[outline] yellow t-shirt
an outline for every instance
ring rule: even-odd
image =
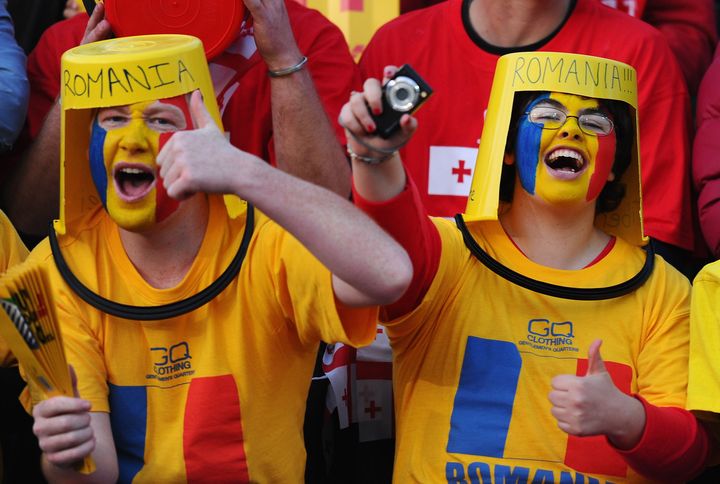
[[[687,406],[689,410],[714,414],[720,414],[720,364],[718,364],[718,355],[720,355],[720,260],[704,267],[698,274],[693,283],[691,308],[689,376]]]
[[[394,479],[397,483],[544,482],[644,482],[601,437],[571,438],[558,427],[548,399],[552,377],[562,374],[584,375],[587,367],[587,350],[594,339],[603,339],[601,353],[616,385],[623,391],[644,396],[652,405],[684,407],[687,375],[689,282],[658,256],[652,276],[635,292],[612,300],[577,301],[547,296],[522,288],[493,273],[472,256],[455,225],[440,219],[434,221],[441,236],[442,250],[438,271],[426,296],[416,310],[388,324],[388,335],[393,346],[397,420],[397,449]],[[513,245],[498,222],[487,222],[470,228],[481,247],[502,264],[531,278],[553,284],[579,288],[604,287],[626,281],[640,270],[645,260],[645,252],[620,240],[598,263],[581,270],[567,271],[540,266],[529,260]]]
[[[18,235],[16,231],[4,212],[0,211],[0,273],[4,272],[10,267],[25,260],[29,252]],[[18,363],[10,351],[4,340],[0,337],[0,366],[5,367]]]
[[[46,240],[30,256],[48,260],[68,358],[77,373],[80,395],[92,402],[92,411],[109,412],[120,465],[120,482],[302,482],[304,466],[303,423],[305,403],[320,339],[363,345],[374,338],[378,309],[344,310],[342,324],[336,310],[330,274],[297,240],[257,211],[255,231],[239,276],[214,300],[191,313],[169,320],[146,322],[123,320],[95,310],[70,291],[55,269]],[[87,218],[75,237],[60,237],[62,252],[77,277],[90,289],[115,302],[137,305],[161,305],[191,296],[215,281],[236,253],[245,227],[244,218],[230,220],[220,198],[212,197],[208,230],[194,263],[183,280],[175,288],[160,290],[147,285],[126,255],[116,226],[101,209]]]

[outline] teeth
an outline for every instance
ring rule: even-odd
[[[144,170],[143,170],[136,168],[124,168],[120,170],[122,173],[134,175],[148,173]]]
[[[559,149],[550,154],[549,160],[554,160],[561,157],[573,158],[582,162],[582,158],[580,154],[575,151],[567,149]]]
[[[568,149],[557,149],[550,154],[548,158],[548,162],[552,162],[562,157],[567,158],[574,159],[576,163],[575,169],[577,170],[581,169],[584,163],[583,157],[576,151]]]

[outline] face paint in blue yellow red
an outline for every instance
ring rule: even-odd
[[[100,109],[93,123],[90,147],[90,163],[94,182],[105,207],[113,220],[120,226],[128,230],[142,230],[165,219],[177,209],[178,202],[168,197],[158,173],[156,162],[157,154],[173,133],[180,130],[192,129],[192,122],[185,95],[173,98],[139,103],[123,106]]]
[[[606,136],[598,136],[586,133],[580,129],[577,117],[585,113],[599,111],[599,104],[597,100],[563,93],[545,93],[536,98],[525,111],[529,112],[535,106],[546,104],[560,107],[568,116],[564,125],[557,129],[545,129],[529,121],[526,116],[522,116],[519,123],[515,155],[518,177],[524,190],[551,203],[565,203],[577,201],[592,201],[596,199],[606,182],[610,177],[615,154],[615,137],[614,132]]]

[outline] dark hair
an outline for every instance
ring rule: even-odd
[[[634,134],[634,128],[628,105],[620,101],[599,99],[600,108],[607,111],[613,121],[616,135],[616,151],[612,169],[615,179],[606,183],[597,199],[596,212],[601,213],[613,211],[619,206],[626,191],[625,184],[620,181],[632,158]],[[508,154],[514,152],[519,125],[519,120],[533,100],[544,92],[528,91],[522,91],[515,94],[505,150]],[[500,186],[500,199],[509,203],[512,199],[515,181],[515,166],[503,164]]]

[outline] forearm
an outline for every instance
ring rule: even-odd
[[[642,405],[646,416],[645,425],[639,441],[633,448],[618,451],[629,465],[638,472],[646,477],[659,480],[677,482],[689,480],[704,468],[710,451],[710,439],[706,430],[689,411],[674,407],[656,407],[638,396],[638,400]]]
[[[41,469],[44,476],[50,484],[100,484],[111,481],[108,481],[106,476],[101,476],[101,472],[97,471],[91,474],[83,474],[72,468],[62,468],[49,463],[44,453],[41,458]]]
[[[720,149],[720,140],[717,135],[720,131],[720,117],[715,115],[720,104],[720,94],[715,92],[716,87],[720,81],[720,64],[714,64],[709,71],[703,84],[698,99],[698,127],[693,144],[692,173],[695,190],[697,194],[696,200],[701,229],[706,242],[715,258],[720,258],[720,202],[720,164],[716,155]]]
[[[0,67],[0,112],[4,113],[0,123],[0,148],[11,148],[20,132],[26,117],[29,91],[27,78],[25,74],[24,57],[23,55],[16,64],[6,61],[4,66]],[[10,59],[14,53],[5,50],[0,50],[0,58]]]
[[[386,317],[391,320],[409,312],[417,306],[427,292],[436,274],[440,259],[441,245],[438,231],[427,215],[416,187],[403,171],[403,177],[406,181],[404,189],[393,198],[387,199],[377,193],[364,192],[371,197],[363,197],[354,182],[354,203],[382,227],[407,251],[413,265],[413,279],[408,289],[400,299],[386,308]],[[387,180],[379,179],[373,187],[378,188]],[[395,188],[386,193],[393,193]]]
[[[0,144],[9,146],[14,142],[22,127],[27,109],[29,87],[26,72],[26,61],[24,53],[15,41],[12,20],[7,12],[6,1],[1,1],[0,7],[0,98],[2,117],[0,121]]]
[[[350,196],[350,168],[343,150],[324,110],[307,67],[301,70],[289,75],[271,79],[271,97],[275,155],[279,168],[300,178],[325,187],[344,197]],[[268,68],[276,69],[293,65],[303,56],[298,51],[287,56],[286,64]]]
[[[250,171],[234,181],[235,193],[254,204],[293,235],[319,259],[342,283],[336,285],[336,293],[343,302],[350,305],[387,304],[396,300],[404,292],[411,277],[411,263],[406,253],[392,238],[349,202],[326,189],[291,176],[258,161],[254,162]],[[359,292],[344,298],[342,282]]]
[[[407,176],[399,154],[396,154],[386,161],[376,165],[371,165],[355,159],[352,164],[353,170],[353,190],[364,199],[373,202],[384,202],[395,197],[403,191],[407,184]]]
[[[22,157],[18,166],[8,179],[3,191],[4,202],[8,215],[18,230],[25,233],[38,235],[46,232],[50,221],[56,216],[59,203],[59,181],[60,125],[60,106],[56,104],[49,113],[37,138]]]

